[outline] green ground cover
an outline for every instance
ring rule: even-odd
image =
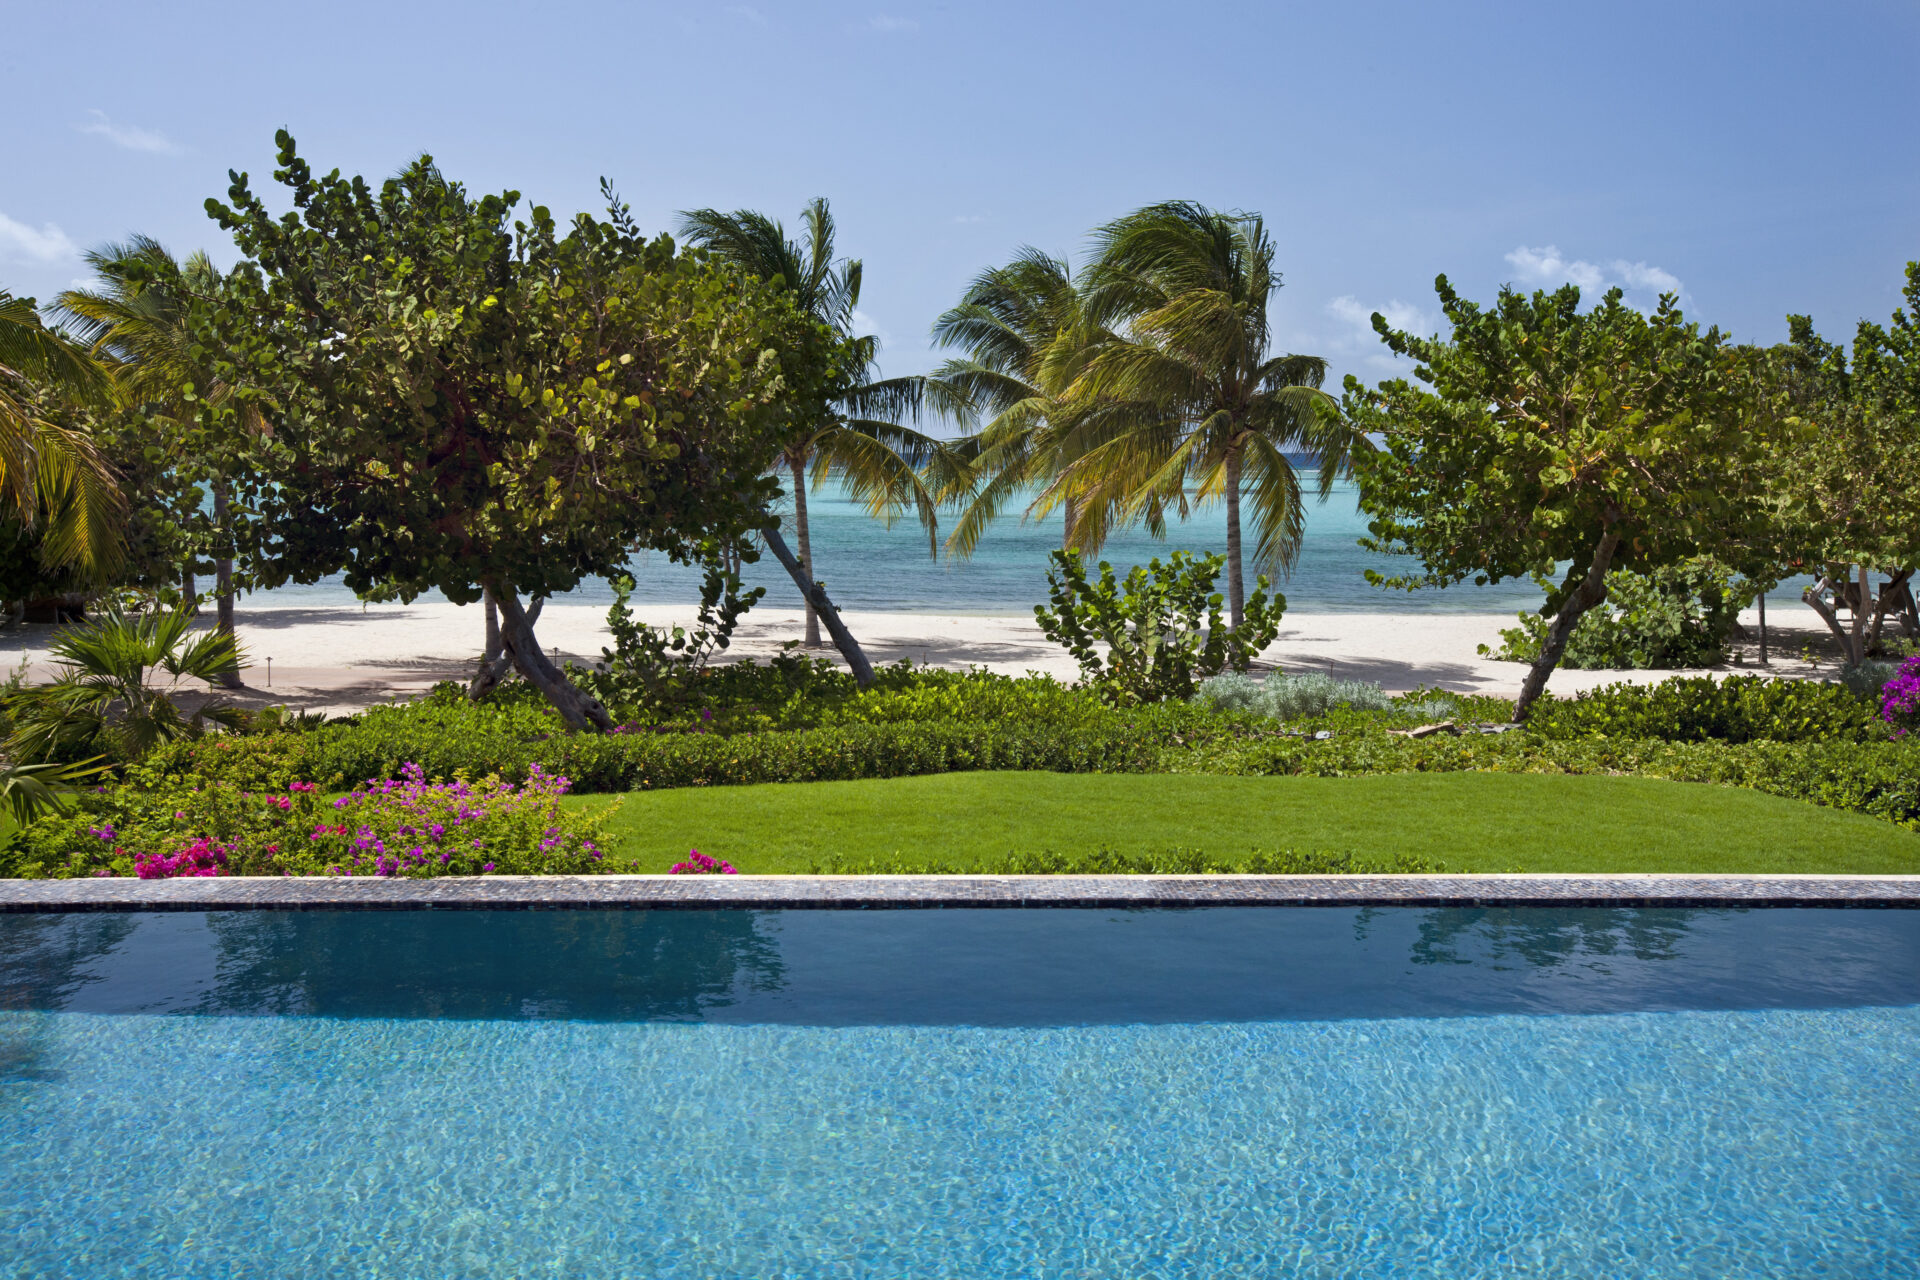
[[[989,869],[1008,853],[1048,850],[1072,859],[1104,848],[1131,855],[1182,846],[1233,860],[1255,849],[1344,854],[1371,861],[1413,857],[1452,871],[1920,873],[1920,835],[1871,818],[1731,787],[1614,776],[1464,773],[1347,777],[1256,777],[970,772],[903,778],[649,791],[627,795],[608,830],[642,866],[663,870],[694,846],[749,873],[786,873],[878,863],[904,871]],[[583,796],[568,804],[605,805]]]

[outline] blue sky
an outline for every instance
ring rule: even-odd
[[[666,229],[678,208],[756,206],[789,220],[816,193],[832,199],[843,251],[865,259],[864,318],[884,338],[888,373],[928,368],[927,326],[975,273],[1026,242],[1076,258],[1089,228],[1143,203],[1178,197],[1265,214],[1287,284],[1274,304],[1278,341],[1367,377],[1382,372],[1368,313],[1432,329],[1434,274],[1483,299],[1501,284],[1622,283],[1642,306],[1662,287],[1679,289],[1689,312],[1753,341],[1778,340],[1788,311],[1808,312],[1834,337],[1894,309],[1904,263],[1920,256],[1920,144],[1912,69],[1920,63],[1920,3],[1399,4],[727,4],[29,4],[0,0],[0,67],[12,92],[0,144],[0,286],[46,298],[81,275],[78,250],[135,231],[232,259],[201,205],[235,167],[266,183],[275,128],[289,127],[314,165],[384,176],[422,150],[474,189],[514,188],[560,212],[597,207],[596,179],[609,176],[645,225]]]

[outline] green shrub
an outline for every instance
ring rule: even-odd
[[[1129,705],[1192,697],[1196,680],[1230,669],[1242,671],[1275,637],[1286,600],[1280,594],[1266,595],[1267,579],[1260,577],[1238,628],[1230,628],[1221,614],[1222,596],[1211,589],[1226,560],[1217,554],[1195,559],[1190,553],[1175,550],[1164,563],[1156,557],[1145,567],[1136,566],[1118,583],[1110,563],[1100,562],[1098,580],[1089,582],[1077,552],[1053,552],[1049,576],[1051,607],[1037,606],[1034,614],[1045,636],[1066,648],[1079,664],[1082,682],[1118,705]]]
[[[843,875],[862,874],[1116,875],[1273,874],[1312,875],[1432,873],[1445,869],[1427,860],[1399,854],[1380,860],[1357,859],[1349,854],[1254,849],[1239,857],[1226,856],[1180,847],[1133,855],[1104,847],[1090,852],[1063,855],[1049,850],[1004,854],[964,868],[931,860],[898,857],[860,860],[835,857],[809,868],[811,874]]]
[[[1672,678],[1650,686],[1616,685],[1566,698],[1543,697],[1531,713],[1527,727],[1538,736],[1561,739],[1597,736],[1687,741],[1873,742],[1888,737],[1873,701],[1837,684],[1737,676],[1718,681],[1710,677]]]
[[[1675,669],[1714,666],[1726,661],[1728,643],[1737,629],[1739,609],[1754,594],[1751,586],[1724,567],[1710,561],[1698,560],[1644,574],[1618,569],[1607,574],[1607,601],[1578,620],[1559,665],[1576,669]],[[1501,631],[1503,645],[1495,656],[1503,660],[1532,663],[1544,647],[1551,622],[1537,613],[1521,613],[1519,627]],[[1484,644],[1479,650],[1484,656],[1492,652]],[[1537,578],[1544,590],[1553,584]]]
[[[1920,742],[1770,741],[1666,741],[1662,739],[1588,736],[1549,740],[1529,731],[1408,739],[1357,718],[1325,741],[1282,736],[1213,738],[1187,749],[1162,751],[1157,767],[1163,771],[1238,775],[1339,777],[1402,773],[1474,771],[1629,775],[1746,787],[1766,793],[1871,815],[1913,830],[1920,830]]]

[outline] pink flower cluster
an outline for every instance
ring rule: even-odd
[[[687,860],[674,864],[670,869],[669,874],[718,874],[731,875],[739,873],[731,865],[703,854],[696,849],[691,849]]]
[[[1893,677],[1882,688],[1881,718],[1893,729],[1894,736],[1902,737],[1912,728],[1920,727],[1920,654],[1916,654],[1905,661]]]
[[[144,879],[187,877],[211,877],[224,875],[231,849],[202,836],[172,855],[150,854],[137,854],[134,859],[137,878]]]

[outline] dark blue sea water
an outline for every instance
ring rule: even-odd
[[[0,1274],[40,1277],[1320,1277],[1907,1276],[1920,1245],[1920,912],[1222,909],[1203,911],[233,913],[0,917]]]

